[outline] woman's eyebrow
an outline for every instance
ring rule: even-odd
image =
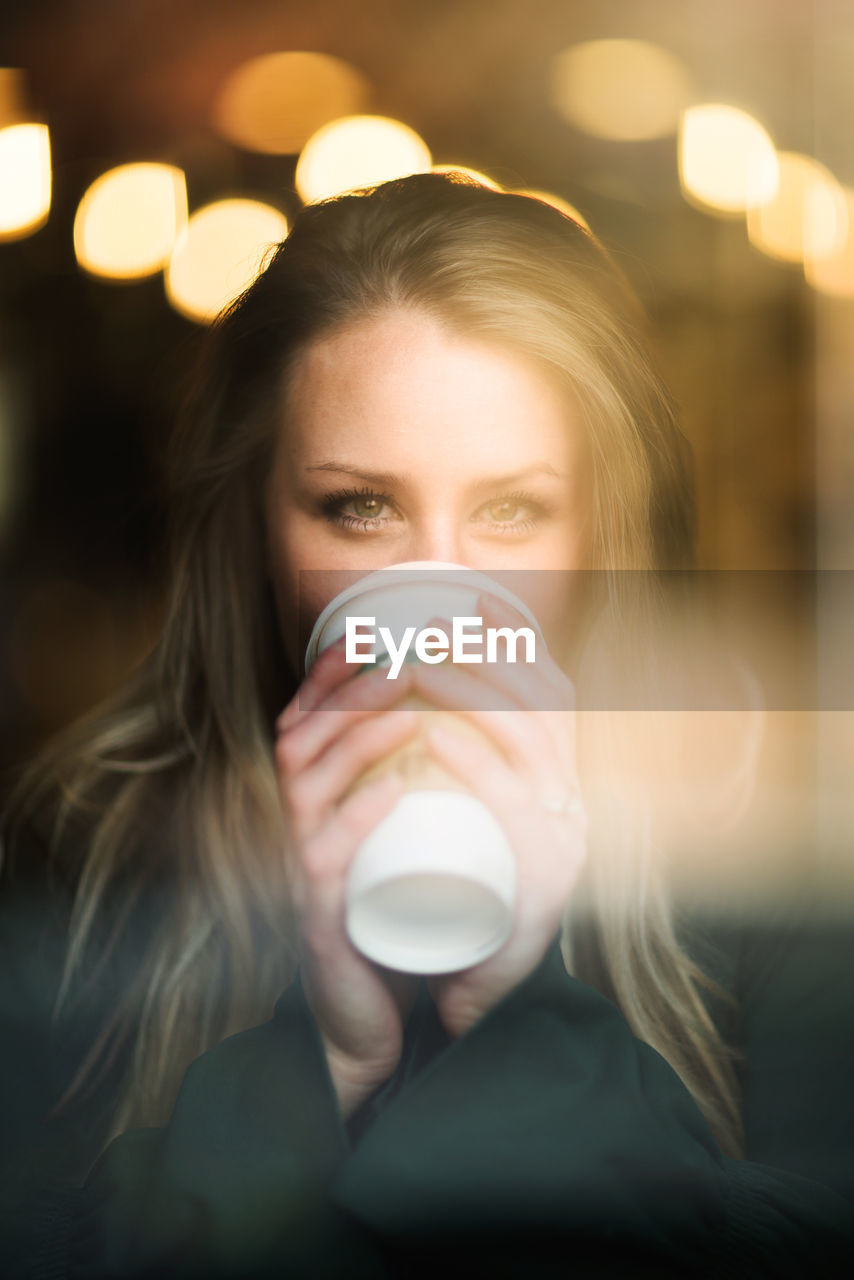
[[[308,472],[326,471],[349,475],[368,483],[388,486],[403,485],[407,482],[407,477],[387,472],[367,471],[339,460],[331,460],[305,467]],[[514,472],[479,478],[471,487],[478,490],[517,484],[540,475],[545,475],[564,480],[568,478],[548,462],[541,461]]]

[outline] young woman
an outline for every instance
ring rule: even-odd
[[[830,964],[812,935],[782,930],[758,939],[688,920],[673,903],[650,816],[618,767],[620,742],[543,706],[564,706],[586,668],[592,635],[570,621],[582,611],[555,589],[579,569],[600,571],[611,607],[644,618],[660,570],[691,566],[693,518],[687,453],[666,394],[652,371],[635,305],[602,250],[582,228],[542,203],[427,174],[307,208],[256,283],[212,330],[197,390],[172,450],[172,582],[161,642],[131,689],[55,747],[25,778],[5,824],[3,984],[8,1046],[4,1066],[9,1264],[83,1275],[426,1274],[448,1256],[505,1274],[550,1272],[556,1256],[587,1274],[776,1274],[818,1256],[828,1268],[842,1248],[853,1183],[843,1156],[852,1126],[848,1079],[854,1053],[837,1035],[839,947]],[[511,937],[490,961],[424,982],[374,966],[350,944],[343,925],[346,875],[357,844],[395,804],[403,783],[393,776],[353,792],[359,774],[417,733],[419,716],[399,706],[411,691],[476,723],[481,738],[431,731],[430,751],[499,818],[517,861],[518,899]],[[298,598],[311,621],[350,574],[411,560],[446,560],[489,572],[530,571],[531,602],[552,640],[552,656],[525,683],[495,668],[407,668],[399,681],[359,675],[331,648],[303,679]],[[630,591],[612,592],[613,571],[633,570]],[[484,621],[509,621],[489,597]]]

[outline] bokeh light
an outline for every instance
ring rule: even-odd
[[[692,98],[691,80],[683,64],[664,48],[646,41],[629,39],[603,39],[577,44],[561,52],[554,58],[551,68],[551,101],[561,117],[577,128],[594,136],[613,140],[640,141],[666,136],[676,131],[680,114]]]
[[[298,162],[295,181],[300,196],[307,203],[361,187],[372,186],[391,179],[431,170],[431,154],[425,143],[415,131],[399,121],[386,117],[361,115],[338,119],[320,129],[307,143]]]
[[[246,149],[272,154],[297,154],[313,133],[334,119],[363,112],[369,99],[369,82],[358,70],[339,58],[315,52],[289,51],[266,54],[243,64],[229,76],[216,100],[213,116],[215,126],[226,139]]]
[[[778,186],[778,162],[773,143],[763,126],[745,111],[725,104],[709,103],[688,108],[682,117],[679,141],[679,170],[683,193],[691,201],[708,210],[728,215],[739,214],[773,197]]]
[[[796,152],[779,152],[779,181],[777,191],[772,199],[748,212],[748,235],[754,246],[770,256],[785,261],[798,263],[830,257],[841,251],[846,239],[848,212],[842,188],[830,171],[810,157]]]
[[[520,188],[514,193],[538,200],[550,205],[589,231],[589,224],[579,210],[567,200],[555,194],[545,190],[534,188]]]
[[[283,214],[269,205],[255,200],[234,198],[215,202],[195,211],[176,244],[165,274],[167,296],[175,309],[196,322],[209,323],[253,282],[262,269],[267,252],[287,235],[288,225]]]
[[[46,125],[37,123],[12,124],[0,130],[0,239],[15,239],[31,234],[44,224],[48,216],[51,200],[51,166],[49,132]]]
[[[181,170],[169,165],[152,163],[135,163],[117,167],[103,174],[91,184],[80,201],[74,223],[74,245],[78,263],[85,270],[96,275],[119,280],[129,280],[147,277],[161,270],[170,257],[178,235],[187,223],[187,197],[185,177]]]
[[[26,122],[26,78],[22,70],[15,68],[0,67],[0,128],[13,124]]]
[[[431,172],[450,175],[457,174],[497,192],[503,190],[502,185],[483,172],[469,166],[449,163],[433,165]]]
[[[843,186],[842,191],[845,200],[847,213],[847,233],[844,241],[834,253],[820,258],[808,257],[805,262],[805,270],[806,278],[812,286],[826,294],[842,298],[854,298],[854,189]]]

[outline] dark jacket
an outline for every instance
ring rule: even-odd
[[[854,928],[844,917],[683,919],[687,945],[704,968],[738,998],[737,1014],[717,1009],[724,1033],[741,1048],[746,1160],[724,1157],[687,1089],[661,1055],[635,1037],[605,990],[566,974],[555,945],[537,970],[462,1038],[449,1042],[424,989],[409,1021],[401,1063],[394,1077],[344,1125],[318,1036],[297,980],[277,1002],[270,1021],[223,1041],[192,1063],[167,1127],[125,1133],[100,1154],[115,1081],[106,1078],[92,1096],[45,1120],[91,1044],[106,1006],[120,995],[121,963],[105,976],[98,997],[56,1026],[50,1016],[66,944],[69,887],[49,884],[43,849],[34,841],[3,874],[0,904],[0,1092],[3,1213],[0,1275],[92,1277],[434,1277],[447,1265],[490,1276],[762,1277],[850,1275],[854,1258]],[[132,964],[132,928],[124,945]]]

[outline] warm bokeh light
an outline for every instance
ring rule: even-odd
[[[320,129],[307,143],[300,157],[296,171],[296,187],[302,199],[307,203],[361,187],[372,186],[391,179],[431,170],[431,154],[425,143],[415,131],[397,120],[378,116],[351,116],[336,120]]]
[[[262,269],[267,251],[287,235],[288,226],[284,215],[274,208],[259,201],[235,198],[218,201],[196,211],[177,242],[165,276],[167,296],[177,310],[192,320],[203,323],[211,321],[252,283]]]
[[[49,132],[46,125],[35,123],[14,124],[0,129],[0,239],[16,239],[32,233],[45,223],[50,209],[51,193],[51,166]]]
[[[163,269],[187,220],[187,198],[185,177],[181,170],[165,164],[137,163],[120,166],[105,173],[93,182],[80,201],[74,223],[74,246],[79,265],[91,274],[119,280],[129,280],[147,277]]]
[[[805,265],[806,278],[812,286],[824,293],[841,298],[854,298],[854,189],[843,186],[842,191],[845,200],[847,213],[847,233],[844,241],[835,253],[821,258],[807,258]]]
[[[846,237],[848,218],[847,206],[842,188],[829,170],[810,157],[797,152],[779,152],[778,156],[779,168],[779,184],[773,199],[750,211],[748,215],[748,233],[752,244],[770,256],[787,262],[805,262],[833,256],[842,250]]]
[[[561,197],[553,193],[544,190],[533,188],[516,189],[516,194],[523,195],[550,205],[586,229],[590,230],[588,222],[577,208]]]
[[[492,190],[497,191],[503,190],[502,185],[483,172],[468,166],[456,164],[437,164],[432,166],[432,172],[440,174],[458,174]]]
[[[553,60],[551,71],[551,100],[558,113],[572,125],[594,136],[616,140],[637,141],[663,137],[676,131],[679,117],[692,95],[690,78],[683,64],[664,48],[646,41],[629,39],[603,39],[577,44],[559,53]]]
[[[369,88],[367,80],[359,71],[341,59],[316,52],[290,51],[266,54],[243,64],[229,76],[216,100],[213,116],[215,126],[225,138],[246,149],[273,154],[294,154],[299,152],[313,133],[334,119],[363,112],[368,102]]]
[[[679,140],[679,170],[683,192],[688,199],[706,209],[725,214],[739,214],[773,197],[778,185],[778,163],[773,143],[763,126],[745,111],[723,104],[708,103],[688,108],[682,117]]]
[[[0,67],[0,128],[26,121],[26,77],[21,69]]]

